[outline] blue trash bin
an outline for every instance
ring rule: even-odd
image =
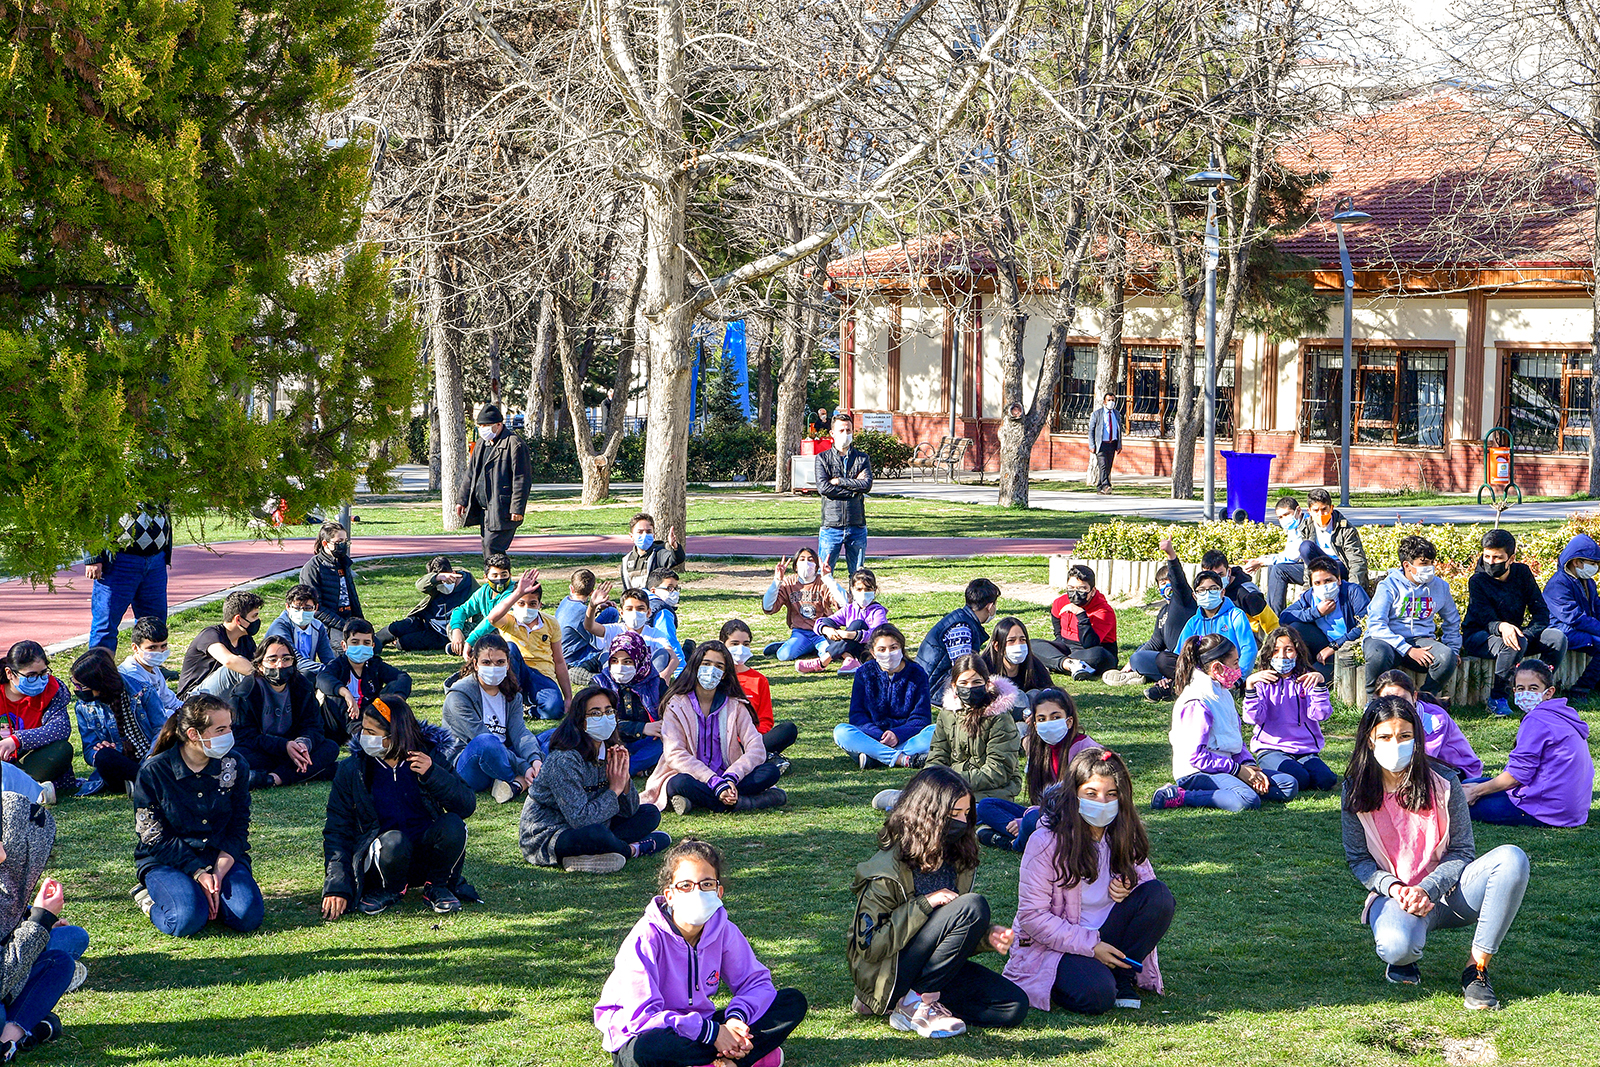
[[[1265,522],[1269,487],[1270,465],[1276,454],[1224,451],[1220,452],[1225,461],[1227,517],[1231,517],[1241,507],[1252,520],[1259,523]]]

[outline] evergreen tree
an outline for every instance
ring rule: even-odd
[[[335,139],[315,129],[315,117],[338,108],[349,88],[351,68],[368,56],[385,7],[374,0],[316,0],[291,6],[270,0],[79,0],[71,5],[0,0],[7,32],[0,54],[5,74],[0,126],[0,377],[9,385],[0,396],[0,572],[45,578],[82,551],[102,548],[115,517],[139,501],[167,502],[179,521],[213,507],[240,516],[272,496],[285,496],[295,509],[348,497],[360,473],[381,482],[389,459],[372,459],[375,442],[394,436],[409,417],[416,363],[413,329],[395,302],[388,265],[374,248],[353,247],[368,188],[371,130]],[[263,398],[280,383],[290,400],[267,422]]]

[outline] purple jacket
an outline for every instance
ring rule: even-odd
[[[664,898],[657,895],[624,940],[594,1011],[595,1026],[601,1031],[603,1050],[613,1054],[644,1031],[667,1028],[688,1040],[712,1045],[718,1029],[711,997],[724,982],[733,994],[724,1016],[753,1024],[768,1011],[776,995],[769,970],[756,959],[749,942],[720,908],[703,927],[697,946],[690,947],[664,910]]]
[[[1173,778],[1179,780],[1196,773],[1236,775],[1242,765],[1256,763],[1255,758],[1240,736],[1241,730],[1238,713],[1234,708],[1231,693],[1205,678],[1203,688],[1199,682],[1180,693],[1175,704],[1169,738],[1172,749]],[[1237,750],[1229,741],[1239,736]]]
[[[1588,746],[1589,726],[1562,698],[1553,698],[1536,706],[1524,716],[1505,768],[1521,785],[1509,791],[1510,798],[1518,808],[1551,827],[1573,827],[1586,825],[1592,798],[1595,771]]]
[[[870,648],[871,639],[877,628],[887,621],[888,612],[885,606],[875,601],[864,608],[855,605],[852,595],[851,602],[839,612],[817,621],[818,626],[826,625],[837,628],[846,629],[864,628],[864,633],[860,640]]]
[[[1460,728],[1446,709],[1422,700],[1417,703],[1417,711],[1424,725],[1425,737],[1425,751],[1428,756],[1460,771],[1465,779],[1475,778],[1483,774],[1483,764]]]
[[[1242,709],[1242,719],[1256,726],[1251,743],[1255,748],[1271,750],[1298,756],[1317,754],[1323,750],[1324,740],[1319,724],[1331,715],[1330,695],[1326,685],[1305,688],[1297,676],[1268,683],[1261,683],[1246,691]]]

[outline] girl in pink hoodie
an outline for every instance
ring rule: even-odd
[[[1046,796],[1039,830],[1029,841],[1021,862],[1014,946],[1004,973],[1027,993],[1031,1006],[1044,1011],[1056,1007],[1079,1014],[1100,1015],[1115,1007],[1137,1010],[1141,1005],[1140,989],[1163,990],[1155,947],[1171,925],[1176,906],[1170,890],[1155,877],[1149,861],[1150,840],[1133,803],[1133,791],[1127,767],[1120,755],[1091,747],[1074,757],[1060,786]]]
[[[602,1033],[602,1047],[613,1056],[615,1067],[783,1067],[781,1044],[807,1014],[807,999],[796,989],[775,989],[769,970],[759,962],[745,936],[726,915],[721,852],[706,842],[687,838],[664,854],[660,876],[660,891],[623,942],[594,1011],[594,1023]],[[732,996],[725,1007],[717,1008],[710,997],[726,984]]]

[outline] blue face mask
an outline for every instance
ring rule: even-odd
[[[1157,590],[1161,598],[1165,600],[1170,599],[1172,587],[1170,583],[1164,583],[1158,585]]]
[[[1271,661],[1273,669],[1280,674],[1287,674],[1291,672],[1295,669],[1297,662],[1295,657],[1274,657]]]
[[[1204,610],[1211,611],[1220,607],[1223,599],[1222,590],[1212,588],[1196,593],[1196,600],[1199,607]]]
[[[1299,522],[1298,515],[1291,514],[1287,516],[1283,516],[1279,518],[1280,525],[1286,530],[1290,530],[1296,528]]]
[[[51,676],[47,673],[36,678],[30,677],[16,677],[16,687],[24,696],[33,697],[41,695],[48,685]]]
[[[354,664],[362,664],[372,659],[376,651],[374,646],[347,644],[344,652],[348,660]]]
[[[653,532],[645,532],[634,535],[634,543],[637,550],[641,552],[648,552],[653,546],[655,540]]]

